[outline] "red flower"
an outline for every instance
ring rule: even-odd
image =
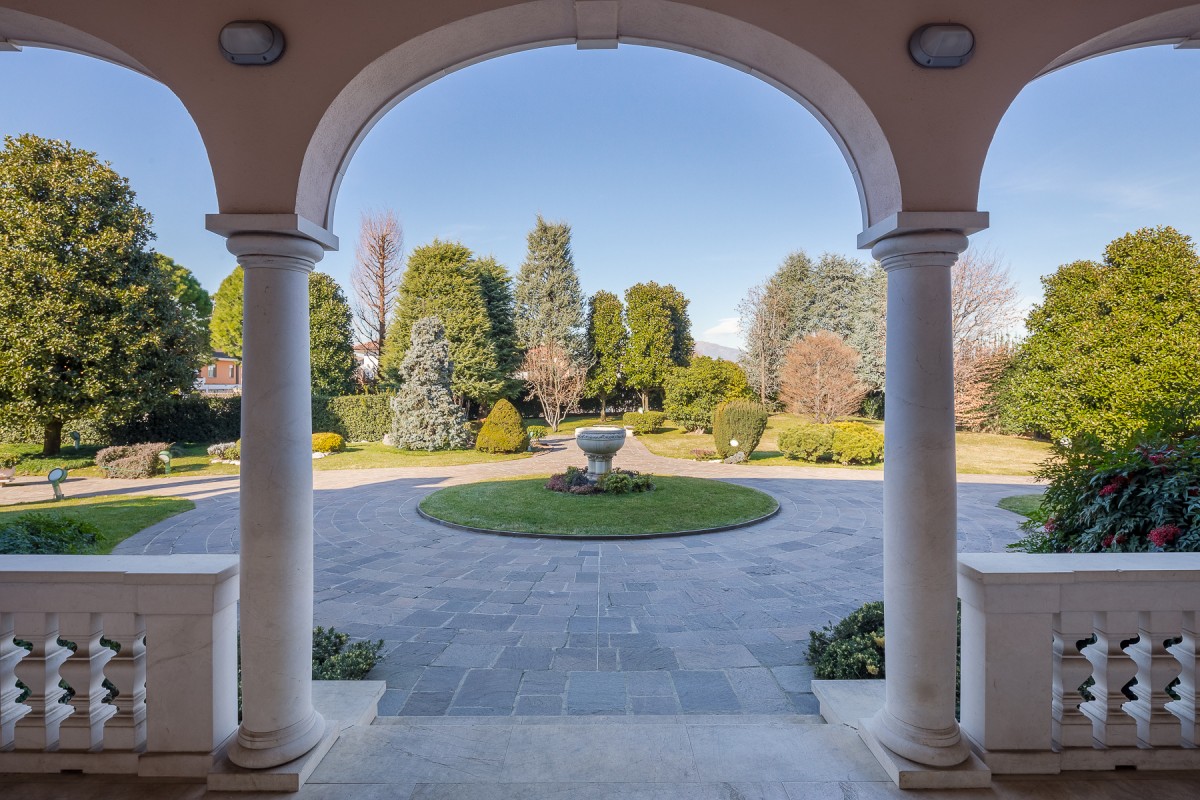
[[[1182,531],[1179,526],[1173,525],[1166,525],[1153,529],[1148,533],[1148,537],[1152,543],[1161,548],[1163,548],[1172,543],[1181,535]]]
[[[1128,541],[1128,537],[1124,534],[1122,534],[1117,536],[1115,540],[1118,545],[1124,545]]]
[[[1052,516],[1046,520],[1043,526],[1047,532],[1054,532],[1057,526],[1055,519]]]
[[[1110,534],[1104,537],[1102,541],[1102,547],[1106,549],[1112,546],[1114,540],[1114,536]]]
[[[1165,455],[1157,453],[1152,453],[1147,457],[1152,464],[1156,465],[1160,464],[1168,459]]]
[[[1110,483],[1101,488],[1099,492],[1099,497],[1106,497],[1115,494],[1119,488],[1116,484]]]

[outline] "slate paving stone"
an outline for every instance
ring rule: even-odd
[[[522,674],[520,670],[508,669],[471,669],[465,676],[454,698],[453,705],[477,708],[512,709],[515,702],[518,687],[521,681]]]
[[[567,709],[569,714],[603,714],[626,713],[627,697],[624,675],[613,672],[573,672],[569,675],[567,690]]]
[[[373,473],[316,472],[315,624],[331,625],[355,638],[386,640],[387,656],[371,675],[389,683],[382,708],[403,714],[568,714],[569,673],[593,673],[576,690],[576,708],[604,707],[609,714],[714,713],[791,714],[815,711],[810,670],[803,662],[809,633],[882,595],[882,485],[877,474],[784,467],[735,467],[653,457],[636,438],[621,451],[622,466],[649,472],[728,477],[781,497],[782,513],[754,527],[705,536],[632,541],[587,542],[493,537],[454,531],[422,519],[412,511],[421,498],[446,482],[550,472],[584,460],[566,437],[550,453],[522,461]],[[229,491],[197,497],[197,510],[154,525],[119,544],[115,554],[236,552],[238,545],[236,483]],[[1019,517],[996,507],[999,498],[1031,491],[1028,485],[1010,479],[968,479],[959,484],[959,550],[1001,552],[1017,538]],[[493,668],[522,674],[518,683],[494,687],[491,697],[473,682],[474,696],[458,697],[469,671]]]

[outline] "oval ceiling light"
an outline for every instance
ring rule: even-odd
[[[284,39],[282,31],[272,23],[261,21],[238,20],[228,24],[220,31],[219,44],[223,56],[232,63],[242,65],[265,65],[273,63],[278,60],[284,49]]]
[[[918,28],[912,35],[909,42],[909,50],[914,61],[922,67],[935,68],[952,68],[964,65],[973,55],[975,43],[973,33],[965,26],[957,24],[930,24]]]

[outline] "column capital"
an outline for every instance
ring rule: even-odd
[[[948,231],[957,232],[968,236],[989,227],[989,216],[988,212],[968,211],[900,211],[886,217],[859,234],[857,242],[859,249],[872,248],[885,238],[920,232]]]
[[[872,256],[879,261],[886,272],[909,268],[930,266],[951,267],[969,243],[963,232],[942,230],[911,232],[887,237],[877,242],[872,249]]]
[[[223,213],[206,215],[206,229],[228,238],[236,235],[255,233],[280,235],[307,239],[317,243],[325,250],[330,251],[339,249],[339,239],[332,232],[304,217],[294,213],[263,213],[243,214]]]
[[[237,233],[228,237],[226,244],[228,250],[237,257],[239,264],[246,269],[267,268],[311,272],[325,252],[320,244],[310,239],[286,235],[258,233]]]

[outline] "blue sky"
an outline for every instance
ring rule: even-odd
[[[481,254],[492,253],[515,274],[524,255],[525,236],[537,213],[573,224],[576,262],[585,291],[622,291],[640,280],[672,281],[689,297],[696,338],[737,345],[736,303],[793,249],[852,253],[861,224],[857,196],[842,156],[824,129],[797,103],[753,77],[694,56],[626,45],[613,52],[558,47],[501,57],[449,75],[405,100],[376,126],[354,158],[339,195],[335,228],[344,245],[319,265],[347,287],[360,211],[393,207],[404,225],[409,249],[437,237],[459,240]],[[1105,56],[1045,77],[1026,88],[1000,125],[983,177],[979,208],[992,213],[992,227],[972,240],[997,252],[1010,266],[1027,303],[1040,298],[1039,277],[1074,259],[1099,258],[1107,241],[1140,226],[1169,224],[1200,238],[1200,149],[1194,144],[1199,121],[1200,52],[1157,47]],[[234,265],[220,238],[203,230],[203,215],[217,209],[201,139],[182,105],[163,86],[114,65],[60,52],[29,49],[0,55],[0,134],[34,132],[96,151],[130,180],[141,201],[155,216],[156,248],[185,264],[213,291]]]

